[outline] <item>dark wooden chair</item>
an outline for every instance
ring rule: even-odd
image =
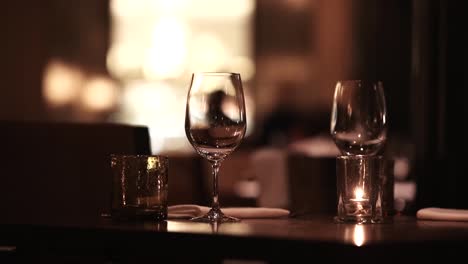
[[[292,213],[297,215],[308,214],[324,214],[331,215],[336,213],[337,198],[336,187],[336,162],[335,158],[329,157],[312,157],[301,154],[293,153],[288,156],[288,174],[290,190],[290,208]]]
[[[203,183],[203,159],[197,154],[190,155],[184,154],[177,154],[174,153],[166,155],[169,157],[169,182],[168,203],[169,205],[182,204],[189,204],[193,203],[198,204],[209,204],[208,199],[210,197],[211,193],[205,191]]]
[[[79,221],[96,217],[109,209],[111,188],[110,154],[151,154],[149,133],[147,127],[115,124],[40,123],[33,123],[11,122],[1,121],[0,126],[0,217],[16,222],[32,222],[36,223],[42,220],[54,218],[55,220],[75,218]]]

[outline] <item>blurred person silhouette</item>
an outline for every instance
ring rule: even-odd
[[[228,99],[229,99],[225,92],[221,90],[216,90],[209,95],[208,102],[208,111],[211,113],[210,118],[210,124],[216,124],[217,126],[224,125],[236,125],[236,124],[229,116],[228,117],[223,109],[228,102],[229,104]]]
[[[259,144],[263,146],[273,146],[280,147],[285,146],[291,142],[299,139],[305,137],[304,125],[300,114],[296,109],[293,96],[296,83],[290,81],[286,81],[281,83],[277,91],[276,100],[276,104],[273,109],[264,120],[259,139]]]
[[[261,146],[286,147],[295,142],[301,141],[308,138],[323,134],[328,136],[329,124],[329,114],[321,110],[310,112],[301,111],[297,106],[295,96],[299,83],[292,81],[283,81],[279,86],[276,98],[276,104],[274,108],[264,120],[263,125],[259,134],[258,144]]]

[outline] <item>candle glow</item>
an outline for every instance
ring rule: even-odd
[[[365,193],[363,189],[359,187],[356,187],[354,191],[355,198],[351,198],[350,200],[354,202],[358,202],[358,205],[362,204],[359,202],[365,202],[369,200],[367,198],[363,198],[365,195]]]
[[[355,196],[356,200],[363,200],[364,192],[362,189],[362,188],[357,187],[355,190]]]

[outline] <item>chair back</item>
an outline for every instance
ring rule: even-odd
[[[0,127],[0,217],[15,221],[31,221],[35,222],[52,217],[58,221],[63,218],[73,218],[80,219],[97,216],[109,209],[110,203],[111,186],[110,154],[151,154],[149,134],[147,127],[115,124],[42,123],[6,122],[2,120]]]

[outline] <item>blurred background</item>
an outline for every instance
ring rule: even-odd
[[[394,160],[396,210],[403,211],[416,202],[419,207],[429,205],[468,207],[462,187],[466,181],[455,171],[459,165],[451,156],[459,142],[455,137],[467,131],[449,119],[451,115],[466,113],[466,105],[461,101],[457,87],[466,88],[466,67],[459,66],[465,59],[466,39],[460,31],[462,4],[454,1],[397,0],[393,1],[345,0],[92,0],[69,1],[53,0],[35,1],[18,0],[4,2],[0,14],[1,37],[0,42],[0,120],[115,123],[149,126],[153,153],[184,157],[196,157],[184,133],[185,101],[192,71],[231,71],[240,73],[244,83],[248,121],[247,135],[239,150],[226,160],[224,173],[228,174],[229,166],[238,169],[232,177],[224,176],[225,192],[252,199],[259,195],[259,171],[248,162],[265,157],[259,150],[276,149],[317,159],[335,157],[337,151],[329,135],[330,115],[334,88],[337,81],[347,79],[371,79],[383,81],[388,110],[389,138],[384,153]],[[306,167],[301,172],[306,175],[311,171]],[[271,205],[283,205],[281,200]]]

